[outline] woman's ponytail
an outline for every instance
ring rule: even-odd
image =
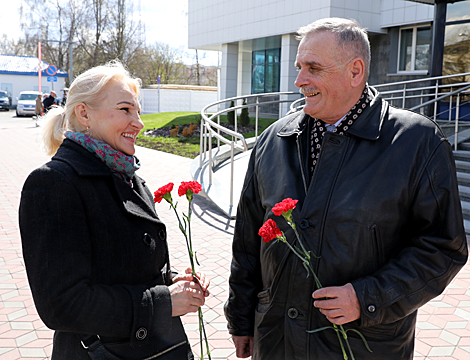
[[[54,106],[46,114],[43,119],[44,124],[42,136],[43,138],[44,149],[47,155],[54,155],[62,143],[64,139],[64,134],[67,129],[65,117],[65,108],[58,106]]]

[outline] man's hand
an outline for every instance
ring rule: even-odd
[[[236,350],[236,356],[239,358],[246,358],[252,355],[253,345],[253,337],[251,336],[238,336],[232,335],[232,337]]]
[[[324,314],[330,322],[338,325],[342,325],[351,322],[360,318],[361,312],[360,304],[355,291],[351,283],[345,285],[340,287],[329,287],[318,289],[311,295],[315,299],[314,306],[318,308],[322,314]],[[320,300],[324,298],[328,298],[328,300]]]

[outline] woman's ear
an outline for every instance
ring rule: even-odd
[[[75,106],[75,114],[77,118],[77,119],[86,129],[87,127],[88,129],[90,120],[88,114],[88,108],[85,103],[80,103]]]

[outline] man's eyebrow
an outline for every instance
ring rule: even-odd
[[[305,61],[304,64],[310,67],[321,67],[323,66],[319,63],[315,61]],[[294,66],[298,68],[301,66],[299,64],[296,60]]]

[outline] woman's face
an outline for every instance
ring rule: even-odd
[[[105,94],[98,108],[91,109],[87,106],[87,113],[89,117],[90,134],[94,138],[105,142],[116,150],[128,155],[134,155],[135,151],[135,139],[144,126],[143,122],[140,118],[140,106],[137,95],[131,87],[123,80],[113,80],[102,90]]]

